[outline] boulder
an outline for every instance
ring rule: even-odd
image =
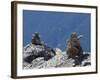
[[[28,45],[24,47],[24,52],[23,50],[24,54],[23,52],[23,58],[24,62],[30,63],[35,59],[39,57],[43,57],[45,61],[46,61],[55,56],[56,55],[55,51],[51,48],[47,46],[43,45],[35,45],[31,43],[29,44]]]

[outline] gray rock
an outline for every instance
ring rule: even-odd
[[[68,54],[67,56],[66,52],[63,52],[59,49],[57,48],[55,49],[56,55],[50,59],[46,61],[45,62],[44,57],[39,57],[31,61],[33,62],[30,63],[24,62],[24,66],[23,64],[24,69],[37,69],[46,68],[50,68],[65,67],[78,67],[81,66],[79,67],[84,66],[90,66],[91,64],[91,57],[89,52],[85,52],[83,53],[84,55],[83,59],[81,63],[82,64],[77,64],[76,66],[75,61],[75,59],[69,58],[68,59]],[[26,57],[31,55],[34,54],[32,51],[36,50],[36,53],[40,52],[45,49],[42,47],[44,46],[37,46],[29,44],[29,46],[28,44],[25,48],[24,46],[24,51],[23,55],[24,53],[24,58],[26,58]]]
[[[28,63],[31,64],[32,62],[33,61],[38,58],[43,57],[44,61],[47,61],[56,55],[55,51],[53,51],[55,50],[45,45],[35,45],[30,43],[29,45],[28,43],[28,45],[24,47],[23,52],[23,59],[24,63]]]

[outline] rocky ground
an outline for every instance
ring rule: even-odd
[[[82,64],[77,64],[76,66],[75,61],[75,59],[69,58],[68,59],[68,55],[64,52],[63,52],[59,49],[57,48],[55,49],[56,55],[47,61],[44,60],[44,57],[39,57],[35,59],[30,63],[24,62],[23,67],[25,69],[37,69],[35,68],[39,69],[44,68],[49,68],[64,67],[77,67],[86,66],[90,66],[91,64],[91,56],[89,52],[85,52],[83,53],[84,55],[83,59],[81,63]],[[30,54],[31,54],[32,49],[34,49],[34,47],[33,47],[29,44],[25,47],[24,48],[24,54],[23,52],[24,56],[25,57]]]

